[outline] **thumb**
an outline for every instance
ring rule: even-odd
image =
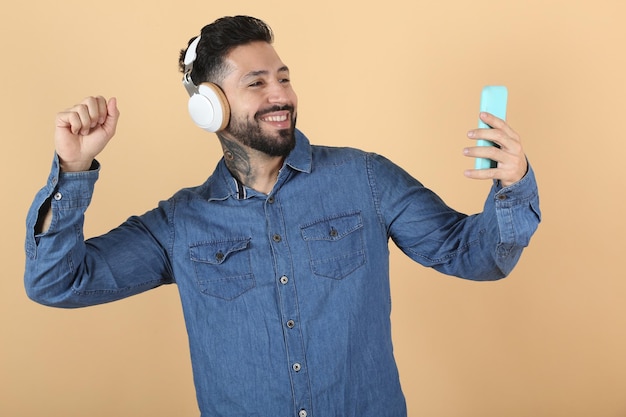
[[[107,116],[102,126],[103,129],[111,136],[113,136],[115,132],[120,114],[119,110],[117,106],[117,98],[113,97],[108,100],[107,106]]]

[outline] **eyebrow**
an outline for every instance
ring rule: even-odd
[[[260,76],[265,76],[269,75],[270,72],[267,70],[258,70],[256,71],[251,71],[245,75],[241,78],[242,82],[244,82],[248,79],[253,78]],[[281,66],[277,71],[277,73],[285,72],[289,72],[289,68],[286,66]]]

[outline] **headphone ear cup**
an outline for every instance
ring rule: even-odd
[[[193,121],[201,128],[210,132],[217,132],[224,129],[228,125],[230,113],[230,109],[226,97],[220,87],[212,83],[202,83],[198,88],[198,93],[192,95],[189,100],[188,105],[188,110]]]

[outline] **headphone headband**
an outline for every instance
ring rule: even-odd
[[[193,68],[193,63],[197,57],[197,47],[200,40],[202,36],[197,36],[189,45],[185,54],[184,61],[183,60],[184,66],[183,84],[188,93],[190,97],[198,92],[198,87],[194,83],[191,77],[191,73]]]
[[[196,51],[197,49],[198,44],[201,38],[201,35],[195,38],[192,42],[187,49],[184,60],[184,64],[186,67],[191,66],[197,57]]]

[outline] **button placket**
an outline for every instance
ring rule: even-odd
[[[272,202],[269,196],[264,206],[267,221],[268,235],[276,273],[276,289],[279,293],[278,299],[282,324],[282,329],[285,345],[286,361],[289,371],[291,383],[291,391],[296,410],[311,409],[311,397],[309,377],[306,364],[304,339],[301,330],[301,326],[295,326],[300,321],[296,282],[293,275],[293,268],[294,264],[282,210],[280,199],[275,198]]]

